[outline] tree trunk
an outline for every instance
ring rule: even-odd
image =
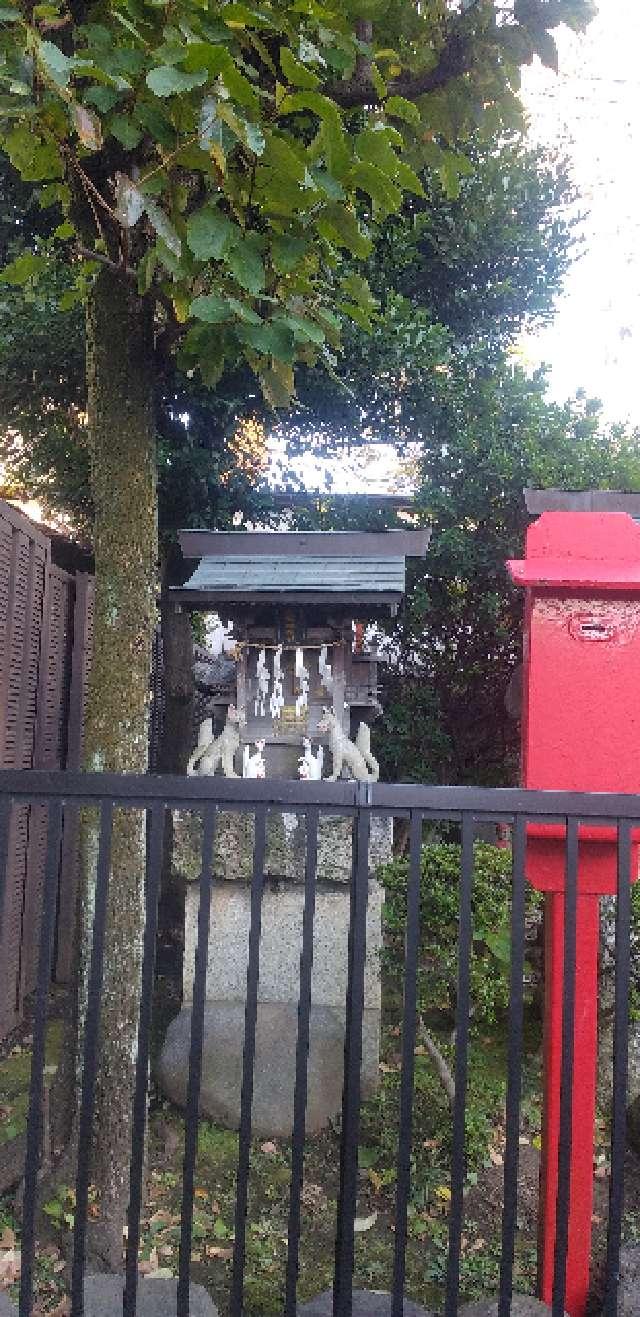
[[[105,268],[100,271],[90,297],[87,315],[88,416],[95,523],[96,590],[94,643],[85,728],[85,768],[90,771],[145,772],[148,766],[148,726],[151,650],[156,616],[157,562],[156,458],[153,395],[153,311],[127,277]],[[101,1010],[101,1042],[94,1117],[93,1178],[101,1212],[92,1235],[91,1258],[114,1272],[122,1269],[123,1228],[128,1197],[132,1098],[136,1059],[144,912],[144,884],[146,849],[144,816],[137,810],[117,810],[113,822],[106,953]],[[97,818],[92,812],[83,827],[84,968],[79,1011],[81,1026],[84,1015],[84,988],[97,856]]]

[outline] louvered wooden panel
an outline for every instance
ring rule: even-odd
[[[43,599],[49,559],[49,543],[27,520],[5,505],[0,503],[0,599],[3,603],[0,636],[0,763],[2,767],[29,768],[33,763]],[[29,808],[21,806],[13,809],[7,864],[7,878],[0,953],[0,1036],[6,1033],[19,1021],[21,1008],[21,963],[24,925],[24,901],[30,827]]]
[[[65,767],[64,753],[68,704],[68,690],[72,636],[70,621],[71,606],[69,596],[73,589],[73,579],[54,564],[48,568],[41,639],[35,741],[33,767],[45,769],[57,769]],[[44,876],[48,811],[45,807],[33,806],[30,813],[28,850],[25,882],[22,969],[22,991],[30,995],[36,984]]]
[[[93,639],[94,595],[94,580],[86,574],[76,574],[72,642],[70,654],[70,673],[67,730],[67,748],[66,767],[78,770],[82,765],[82,740]],[[58,934],[55,967],[55,977],[57,982],[67,982],[72,974],[79,874],[78,828],[78,811],[66,811],[63,833],[59,899]]]

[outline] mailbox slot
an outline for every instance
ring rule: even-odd
[[[614,622],[594,615],[583,614],[572,618],[569,623],[569,630],[574,639],[594,642],[606,642],[614,639],[617,634],[618,628]]]

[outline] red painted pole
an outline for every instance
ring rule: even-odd
[[[585,1310],[589,1286],[592,1229],[594,1138],[597,1074],[597,1005],[599,918],[599,896],[583,894],[578,896],[576,928],[576,974],[569,1231],[566,1270],[565,1310],[573,1317],[581,1317]],[[541,1181],[540,1188],[539,1291],[543,1301],[550,1304],[552,1300],[555,1253],[562,1045],[562,1007],[564,932],[564,894],[552,891],[545,898],[545,1002],[544,1079]]]

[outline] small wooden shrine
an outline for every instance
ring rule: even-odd
[[[218,613],[222,620],[233,624],[233,638],[236,644],[236,690],[220,694],[214,731],[219,733],[231,704],[237,709],[241,746],[260,746],[267,777],[322,776],[322,756],[311,748],[326,738],[326,726],[322,727],[323,709],[330,708],[346,737],[355,740],[379,712],[376,649],[365,643],[365,624],[397,612],[405,591],[406,557],[426,555],[430,531],[334,532],[219,532],[187,530],[180,533],[180,545],[186,563],[198,562],[189,578],[172,592],[177,603],[185,608]]]

